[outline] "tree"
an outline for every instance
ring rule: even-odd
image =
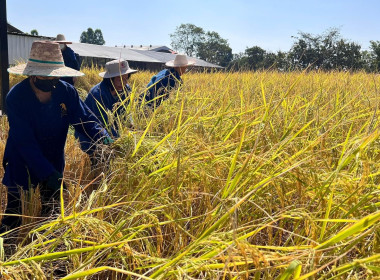
[[[247,48],[245,51],[246,57],[247,55],[247,61],[249,69],[257,70],[258,69],[263,67],[264,57],[265,59],[266,52],[265,50],[258,46],[253,46],[255,47]]]
[[[231,62],[229,63],[228,68],[230,70],[236,71],[243,70],[248,70],[250,69],[246,66],[248,65],[247,58],[245,53],[239,52],[241,53],[235,54],[233,54],[233,58]]]
[[[291,70],[291,65],[288,57],[288,53],[286,52],[278,51],[276,57],[276,66],[277,70],[282,71],[287,71]]]
[[[348,70],[348,69],[353,70],[357,70],[363,67],[363,64],[361,50],[361,46],[353,42],[348,42],[342,39],[334,43],[332,55],[330,59],[331,61],[331,69]]]
[[[174,33],[170,34],[172,40],[171,44],[172,48],[179,52],[182,52],[189,56],[197,57],[206,61],[217,64],[221,66],[227,66],[233,58],[232,49],[230,48],[227,40],[220,37],[219,33],[212,31],[205,32],[202,28],[192,24],[181,24]]]
[[[313,67],[318,68],[321,63],[321,58],[320,41],[321,39],[319,35],[313,36],[309,33],[299,32],[299,37],[292,37],[298,40],[293,44],[293,45],[290,51],[290,56],[291,62],[295,68],[299,68],[304,69],[313,65]]]
[[[170,34],[171,40],[171,47],[177,51],[182,52],[189,56],[197,56],[199,44],[204,40],[205,33],[203,29],[193,24],[181,24],[176,30],[174,33]]]
[[[204,42],[200,42],[197,47],[198,51],[197,55],[200,59],[225,67],[229,64],[233,57],[232,53],[232,49],[230,48],[227,40],[220,37],[220,35],[216,32],[207,32],[205,36]]]
[[[31,35],[36,36],[38,36],[39,35],[37,30],[36,29],[32,29],[34,30],[31,30]]]
[[[275,53],[271,52],[266,52],[264,58],[264,60],[262,62],[262,68],[265,69],[275,69],[275,68],[277,64],[277,55]]]
[[[88,28],[87,31],[83,31],[80,37],[80,42],[82,43],[86,43],[100,45],[104,45],[105,43],[104,39],[103,38],[102,32],[100,29],[96,29],[95,32],[92,28]]]
[[[294,38],[296,39],[290,51],[289,55],[292,65],[296,68],[304,69],[308,67],[312,69],[321,69],[325,70],[340,69],[351,69],[355,70],[360,68],[362,64],[361,57],[361,51],[360,53],[361,46],[355,43],[347,41],[346,39],[341,38],[339,30],[334,27],[323,34],[314,36],[309,33],[299,32],[299,36]]]
[[[373,71],[379,71],[380,69],[380,41],[370,41],[370,46],[371,52],[373,59],[371,65],[373,67],[371,67]]]
[[[228,69],[233,70],[245,70],[243,71],[252,70],[262,70],[266,69],[282,71],[287,71],[291,69],[290,64],[288,57],[288,53],[279,51],[276,53],[266,51],[258,46],[254,46],[250,48],[246,48],[245,53],[233,54],[233,60],[228,64]]]

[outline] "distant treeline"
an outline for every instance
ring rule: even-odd
[[[344,38],[340,35],[340,31],[336,28],[332,28],[319,35],[313,35],[309,33],[299,32],[297,36],[294,36],[294,42],[290,50],[287,52],[278,51],[277,53],[267,51],[258,46],[248,47],[243,53],[233,54],[227,40],[220,37],[218,33],[214,32],[206,32],[201,28],[191,24],[181,24],[171,36],[172,40],[172,47],[178,51],[181,51],[190,56],[195,56],[210,62],[225,67],[229,70],[265,70],[269,69],[283,71],[302,70],[306,69],[315,70],[324,70],[328,71],[332,70],[355,71],[363,70],[369,72],[376,72],[380,70],[380,41],[370,41],[370,50],[361,50],[361,45]]]

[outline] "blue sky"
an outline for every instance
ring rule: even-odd
[[[96,0],[67,0],[63,1],[41,0],[7,0],[7,14],[8,22],[25,32],[29,32],[36,28],[40,35],[55,37],[59,33],[64,33],[67,39],[78,43],[81,33],[89,27],[101,29],[107,46],[122,45],[165,45],[170,46],[170,34],[174,32],[176,27],[183,23],[192,23],[208,31],[217,31],[223,39],[227,39],[234,53],[244,52],[245,48],[257,45],[268,51],[288,51],[292,45],[293,41],[292,36],[296,36],[299,31],[315,34],[320,34],[332,27],[340,28],[342,37],[360,44],[363,49],[368,49],[370,40],[380,40],[380,22],[379,18],[380,0],[269,0],[258,1],[254,0],[190,0],[185,1],[163,0],[158,1],[148,0],[141,1],[115,0],[100,1]]]

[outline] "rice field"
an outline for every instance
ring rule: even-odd
[[[293,72],[189,73],[184,76],[184,86],[175,92],[154,112],[145,109],[136,101],[153,73],[137,72],[129,82],[133,89],[130,102],[122,104],[133,120],[133,129],[124,116],[114,120],[123,126],[122,136],[104,154],[108,156],[103,172],[91,173],[88,158],[80,149],[73,135],[69,135],[66,147],[66,167],[64,177],[69,189],[62,192],[59,213],[48,220],[33,222],[33,229],[20,230],[20,243],[12,255],[6,257],[1,249],[0,271],[4,279],[152,279],[380,279],[380,133],[379,128],[380,76],[375,74],[340,72]],[[86,76],[79,78],[76,85],[82,96],[101,79],[96,69],[84,69]],[[2,156],[7,134],[6,117],[1,119],[0,152]],[[38,205],[34,204],[25,210],[25,223],[31,223],[27,216],[38,216]],[[26,194],[25,201],[35,201],[39,191]],[[11,85],[21,80],[19,76],[11,76]],[[6,249],[6,239],[0,247]]]

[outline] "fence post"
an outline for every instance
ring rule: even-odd
[[[6,106],[5,99],[7,94],[9,90],[9,73],[6,71],[9,65],[8,54],[7,25],[6,4],[6,0],[0,0],[0,72],[1,76],[0,77],[0,93],[1,97],[0,102],[0,109],[2,110],[2,114],[6,114]]]

